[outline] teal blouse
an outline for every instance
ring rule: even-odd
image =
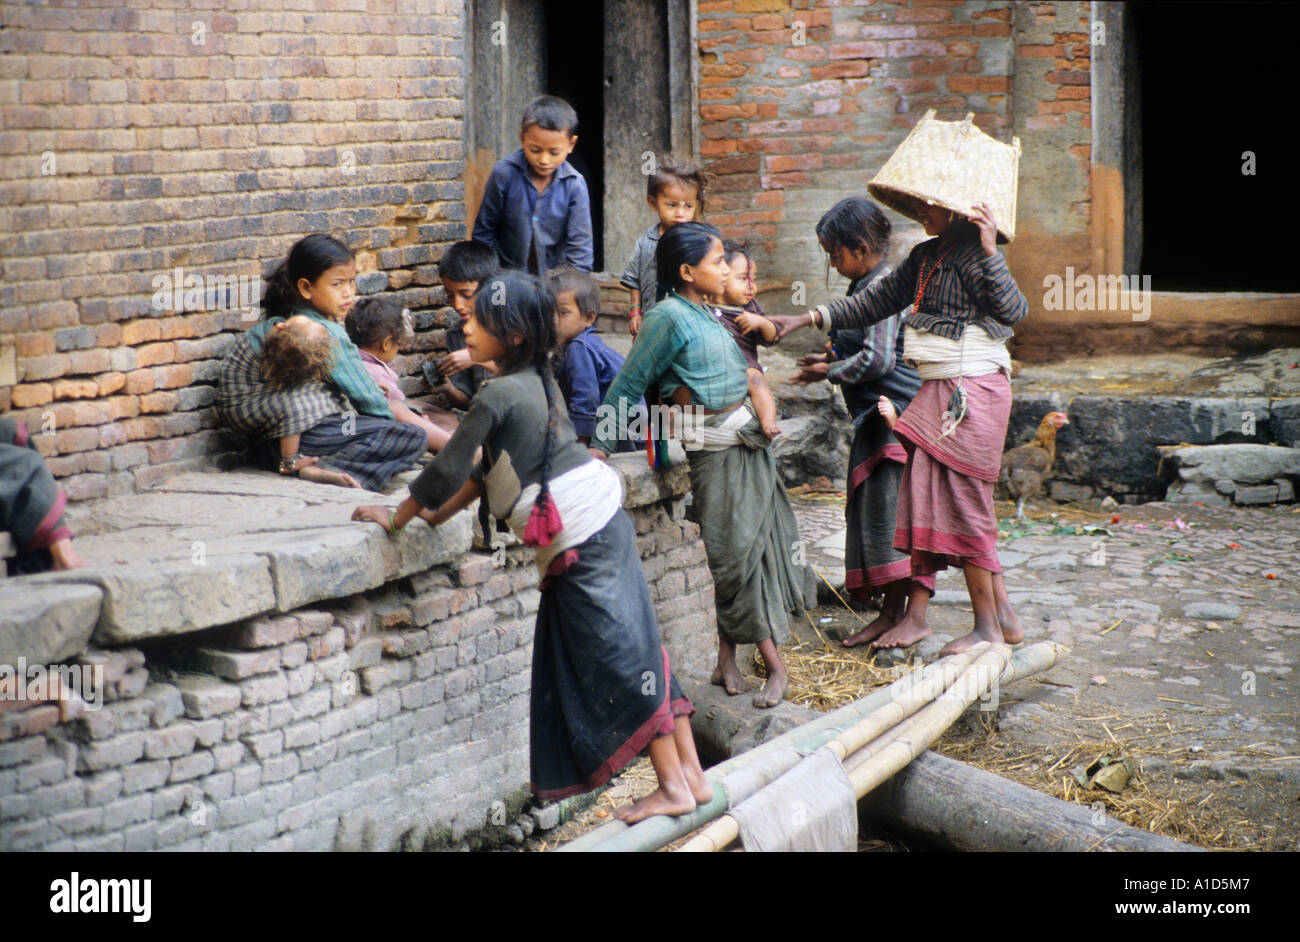
[[[613,416],[630,416],[649,387],[657,384],[665,400],[679,387],[685,386],[691,391],[693,403],[707,409],[719,409],[739,403],[747,394],[748,382],[744,358],[731,335],[712,313],[672,291],[645,315],[640,332],[622,368],[608,390],[602,405]],[[602,427],[598,415],[597,434],[590,447],[612,454],[617,443],[599,438]]]
[[[299,307],[292,314],[302,314],[324,325],[330,334],[334,356],[334,365],[329,378],[360,414],[392,420],[393,415],[385,395],[365,368],[358,349],[348,336],[342,325],[311,308]],[[265,336],[274,324],[287,319],[282,317],[273,317],[259,322],[247,331],[256,352],[260,355]]]

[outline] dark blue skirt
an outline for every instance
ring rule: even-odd
[[[621,508],[602,529],[577,548],[577,558],[543,584],[534,640],[530,722],[531,788],[539,798],[550,800],[586,792],[603,785],[657,737],[673,733],[674,717],[694,712],[670,669],[642,569],[632,522]]]

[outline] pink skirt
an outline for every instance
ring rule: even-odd
[[[952,435],[939,439],[940,417],[956,385],[956,379],[926,380],[894,429],[909,455],[899,489],[894,547],[910,555],[913,576],[927,575],[948,567],[971,564],[998,574],[1001,570],[996,551],[997,525],[992,489],[1000,467],[1011,403],[1010,384],[1004,373],[964,379],[969,411]]]

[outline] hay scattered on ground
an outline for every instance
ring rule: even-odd
[[[963,738],[950,732],[935,747],[936,751],[1063,800],[1095,809],[1100,805],[1108,815],[1128,825],[1202,847],[1218,849],[1261,849],[1268,841],[1259,835],[1259,824],[1241,815],[1240,810],[1215,800],[1216,794],[1203,785],[1153,784],[1150,776],[1142,772],[1143,761],[1159,757],[1177,762],[1185,752],[1181,745],[1192,731],[1181,730],[1130,739],[1084,740],[1075,735],[1076,743],[1068,748],[1011,745],[1000,742],[996,731],[985,731]],[[1099,788],[1086,789],[1077,782],[1072,770],[1088,766],[1103,756],[1122,756],[1133,759],[1139,772],[1118,795]]]

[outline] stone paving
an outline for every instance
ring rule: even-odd
[[[1042,678],[1007,691],[998,731],[1027,744],[1049,744],[1066,734],[1103,739],[1109,734],[1149,747],[1148,770],[1166,768],[1180,779],[1256,779],[1269,782],[1278,800],[1295,805],[1300,777],[1300,752],[1296,723],[1300,692],[1294,669],[1300,645],[1300,511],[1290,505],[1250,510],[1152,502],[1104,510],[1044,501],[1025,509],[1031,520],[1015,525],[1013,506],[999,504],[1003,536],[998,545],[1008,587],[1029,641],[1054,640],[1072,648],[1068,658]],[[842,588],[843,505],[823,500],[794,502],[810,561]],[[929,611],[934,634],[911,652],[886,653],[878,662],[915,656],[931,660],[943,644],[970,628],[970,605],[959,572],[942,572]],[[834,599],[818,615],[846,628],[853,623]]]

